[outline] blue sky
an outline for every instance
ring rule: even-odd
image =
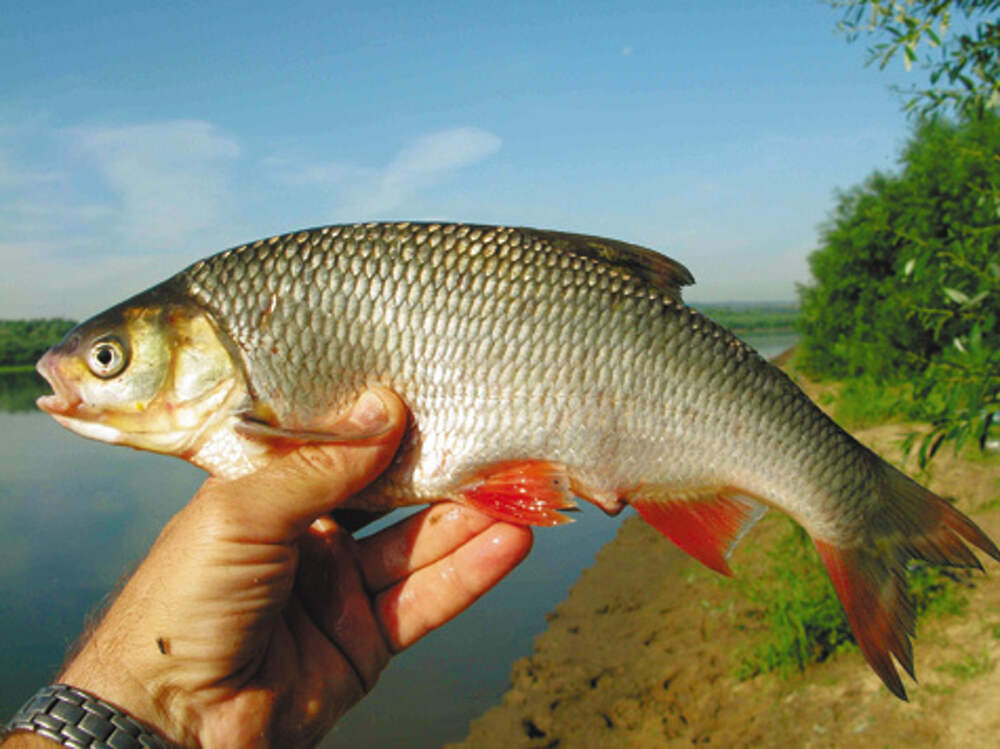
[[[606,235],[653,247],[687,264],[699,282],[686,295],[692,301],[793,299],[795,283],[808,279],[806,256],[817,244],[817,228],[833,207],[835,190],[856,184],[875,169],[891,169],[909,128],[889,84],[910,82],[900,64],[884,72],[865,67],[864,42],[849,44],[835,30],[838,13],[819,0],[678,2],[368,2],[209,3],[7,3],[0,37],[0,317],[47,315],[89,316],[211,252],[270,234],[333,222],[378,219],[447,219],[546,227]]]

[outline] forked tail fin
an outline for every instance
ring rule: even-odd
[[[825,565],[864,656],[889,689],[899,698],[905,700],[906,693],[892,659],[892,655],[912,678],[914,674],[910,638],[914,633],[914,608],[908,592],[906,574],[908,562],[913,558],[950,566],[982,568],[966,541],[1000,561],[1000,550],[970,519],[933,493],[922,487],[888,464],[882,464],[885,471],[879,512],[870,522],[864,544],[846,549],[814,538],[814,543]]]

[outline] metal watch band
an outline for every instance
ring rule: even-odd
[[[169,744],[123,711],[89,693],[64,684],[55,684],[41,689],[17,712],[7,725],[3,735],[16,731],[32,732],[74,749],[170,749]]]

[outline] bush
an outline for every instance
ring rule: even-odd
[[[809,257],[815,284],[799,288],[802,303],[799,366],[816,377],[857,378],[904,393],[898,409],[933,426],[920,441],[920,461],[924,465],[946,441],[958,448],[973,438],[984,445],[1000,410],[1000,117],[988,112],[982,118],[959,123],[936,120],[920,123],[902,156],[899,175],[875,174],[862,186],[841,195],[833,216],[821,232],[822,247]]]
[[[866,374],[893,380],[920,374],[957,340],[969,336],[975,324],[987,345],[1000,343],[1000,213],[1000,119],[992,115],[958,125],[937,119],[920,124],[902,156],[903,169],[899,175],[875,173],[861,186],[840,195],[834,214],[821,233],[821,247],[808,259],[815,284],[799,288],[802,307],[799,325],[803,336],[801,364],[812,373],[838,377]]]

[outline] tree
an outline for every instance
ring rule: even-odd
[[[74,325],[74,321],[58,318],[15,320],[0,320],[0,366],[32,364],[51,346],[57,343]]]
[[[900,159],[902,168],[898,174],[875,173],[862,185],[841,195],[833,215],[821,233],[821,247],[809,257],[815,284],[801,288],[802,364],[812,372],[840,377],[869,377],[886,384],[910,383],[908,410],[933,424],[932,433],[921,443],[921,461],[928,460],[946,439],[959,446],[972,437],[984,442],[1000,406],[1000,117],[987,111],[982,117],[955,124],[941,119],[919,122]]]
[[[903,155],[901,175],[874,174],[864,185],[840,196],[838,207],[823,233],[821,248],[809,258],[817,284],[803,289],[804,362],[815,371],[912,384],[902,390],[908,411],[931,423],[932,429],[921,441],[920,460],[923,465],[945,441],[957,447],[975,436],[983,446],[994,424],[1000,425],[1000,147],[997,112],[1000,102],[1000,0],[826,0],[844,13],[839,27],[852,41],[863,35],[875,37],[868,59],[883,68],[899,54],[908,70],[918,61],[929,73],[929,87],[904,90],[906,111],[919,117],[915,134]],[[960,124],[947,123],[940,116],[952,113]]]
[[[883,39],[869,47],[869,63],[876,62],[884,69],[894,57],[901,56],[908,71],[918,61],[929,72],[930,88],[913,87],[903,92],[906,96],[906,110],[924,115],[950,110],[964,117],[977,117],[1000,105],[1000,22],[996,17],[1000,0],[828,0],[832,6],[844,10],[839,27],[853,41],[863,34]],[[958,17],[959,32],[954,34],[953,10]],[[921,61],[922,45],[928,48]]]

